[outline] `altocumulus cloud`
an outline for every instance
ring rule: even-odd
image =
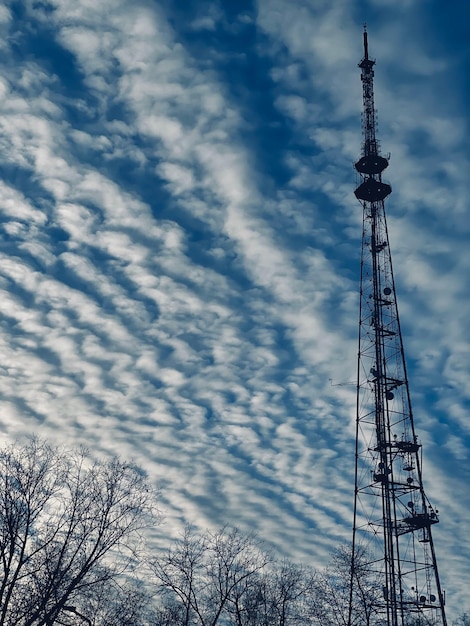
[[[329,384],[354,381],[361,214],[353,195],[352,163],[359,152],[361,91],[356,64],[361,56],[361,24],[367,12],[373,52],[377,59],[377,97],[384,150],[392,152],[389,176],[395,189],[389,207],[391,236],[418,428],[424,445],[426,490],[443,514],[435,539],[449,602],[464,602],[463,581],[468,568],[463,522],[468,514],[468,333],[465,282],[469,269],[467,202],[464,95],[452,81],[462,60],[437,26],[438,16],[409,1],[399,5],[262,0],[257,3],[189,3],[183,12],[168,3],[120,0],[96,2],[54,0],[39,2],[6,2],[0,12],[3,65],[0,79],[1,215],[0,280],[1,420],[5,436],[12,439],[34,431],[58,441],[86,442],[96,454],[117,453],[136,459],[160,483],[166,517],[162,540],[179,532],[185,521],[204,527],[230,523],[255,531],[288,556],[321,565],[335,545],[349,538],[352,515],[354,386]],[[396,55],[397,48],[406,50],[407,64]],[[449,96],[444,102],[437,91],[445,89]]]

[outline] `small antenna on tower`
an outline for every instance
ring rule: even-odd
[[[363,35],[364,47],[364,59],[367,60],[368,60],[368,46],[367,29],[367,25],[368,24],[364,23],[364,31]]]

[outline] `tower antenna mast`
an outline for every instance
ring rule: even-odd
[[[390,185],[382,181],[382,173],[388,167],[389,157],[381,155],[377,134],[377,122],[374,104],[374,61],[369,57],[368,34],[364,25],[364,56],[359,64],[363,89],[363,135],[362,154],[354,166],[360,177],[360,183],[354,192],[363,209],[356,420],[355,491],[348,626],[375,624],[390,626],[407,626],[411,624],[425,624],[429,626],[447,626],[444,596],[439,577],[431,529],[438,521],[438,511],[431,506],[424,492],[422,474],[422,449],[415,431],[397,303],[384,202],[392,190]],[[356,609],[361,593],[360,572],[365,572],[378,591],[368,607],[368,618]]]

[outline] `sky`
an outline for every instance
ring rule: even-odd
[[[3,442],[22,440],[33,433],[58,444],[87,445],[96,456],[115,454],[136,461],[159,487],[164,522],[152,539],[163,546],[189,523],[202,529],[231,524],[256,533],[280,555],[321,568],[338,545],[351,539],[354,473],[355,392],[362,209],[353,194],[357,179],[352,165],[360,154],[362,93],[360,74],[363,23],[367,21],[370,54],[375,60],[375,95],[382,152],[392,154],[385,178],[394,189],[386,204],[391,247],[416,428],[423,446],[425,494],[440,513],[440,524],[432,530],[449,613],[469,609],[470,547],[470,452],[469,199],[470,7],[459,0],[257,0],[3,0],[0,6],[0,422]]]

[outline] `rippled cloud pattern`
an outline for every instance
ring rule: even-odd
[[[468,69],[469,45],[463,28],[470,14],[464,2],[454,7],[412,1],[215,0],[183,2],[139,0],[6,0],[0,8],[0,420],[4,441],[22,439],[33,432],[59,443],[86,444],[95,455],[119,454],[142,465],[160,487],[165,521],[154,541],[164,543],[190,522],[201,528],[232,524],[256,532],[280,554],[321,567],[337,544],[350,539],[352,525],[355,397],[361,210],[353,195],[355,180],[352,165],[360,152],[362,95],[358,64],[362,55],[362,22],[367,19],[371,53],[376,59],[376,95],[383,152],[392,154],[387,174],[394,191],[386,206],[417,430],[423,443],[425,489],[442,517],[434,536],[448,602],[457,612],[465,605],[469,570],[469,367],[470,347],[468,282],[470,259],[468,116],[469,86],[462,78]]]

